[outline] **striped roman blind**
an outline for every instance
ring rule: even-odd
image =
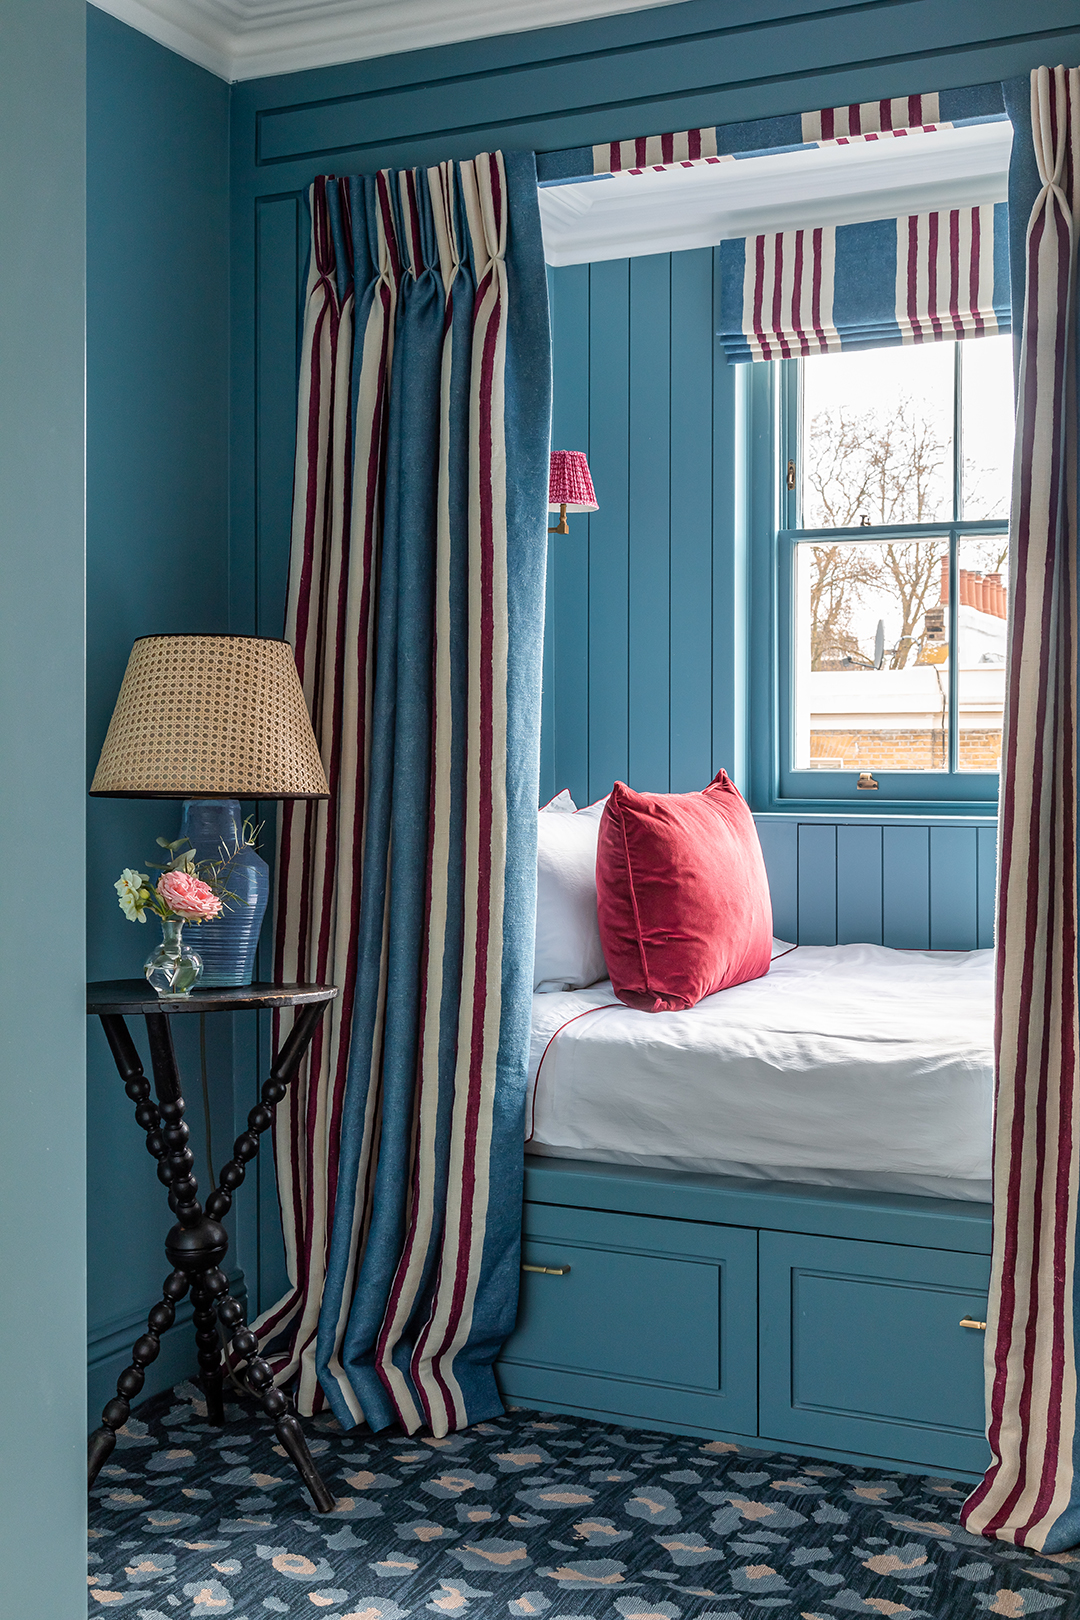
[[[853,349],[952,340],[1009,331],[1010,321],[1007,204],[999,203],[866,223],[822,227],[726,241],[720,244],[721,289],[719,334],[728,360],[735,363],[839,352]]]

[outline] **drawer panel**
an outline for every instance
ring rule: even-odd
[[[561,1399],[588,1408],[603,1392],[604,1410],[668,1421],[683,1421],[754,1433],[756,1409],[756,1233],[748,1230],[591,1211],[527,1206],[522,1263],[551,1269],[524,1273],[517,1327],[500,1357],[500,1381],[511,1398]]]
[[[989,1274],[988,1256],[779,1233],[760,1234],[761,1335],[760,1435],[766,1438],[849,1450],[942,1468],[978,1471],[990,1460],[983,1432],[983,1333],[959,1326],[961,1317],[985,1320]]]

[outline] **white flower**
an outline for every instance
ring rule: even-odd
[[[114,885],[118,895],[119,904],[127,919],[142,923],[146,920],[144,907],[150,896],[148,876],[128,867],[123,871],[120,878]]]

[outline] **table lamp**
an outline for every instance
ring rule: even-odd
[[[559,523],[549,528],[548,532],[566,535],[570,533],[566,518],[567,512],[589,512],[599,510],[584,452],[552,451],[550,457],[549,498],[549,512],[559,512]]]
[[[181,835],[189,839],[200,859],[220,859],[221,849],[235,850],[242,834],[239,799],[328,799],[328,786],[289,642],[273,638],[211,634],[163,634],[135,640],[90,791],[96,797],[182,799]],[[205,964],[199,987],[249,985],[269,890],[269,867],[251,846],[243,845],[229,864],[226,886],[232,896],[220,918],[200,924],[197,949]]]

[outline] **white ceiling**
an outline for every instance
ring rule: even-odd
[[[1006,120],[964,127],[908,132],[906,138],[824,145],[737,160],[627,171],[599,179],[540,187],[539,198],[547,263],[557,266],[709,246],[728,238],[823,225],[858,222],[1006,200],[1012,128]]]
[[[650,8],[672,0],[503,0],[90,0],[95,5],[229,82],[382,56],[400,52]]]

